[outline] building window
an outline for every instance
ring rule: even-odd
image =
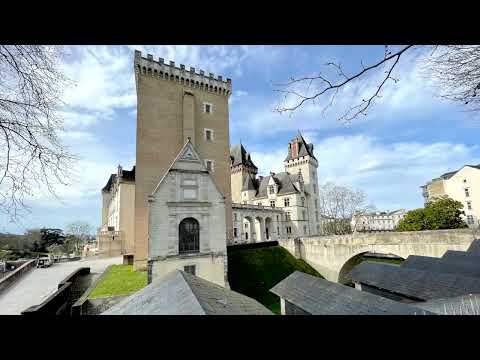
[[[290,220],[291,220],[291,213],[290,212],[286,212],[285,216],[287,221]]]
[[[269,185],[268,188],[269,194],[274,194],[275,192],[275,190],[274,185]]]
[[[315,216],[317,223],[319,220],[318,211],[315,212]]]
[[[209,142],[213,142],[214,138],[214,131],[210,129],[204,129],[205,136],[205,140]]]
[[[275,200],[270,200],[270,206],[273,208],[275,208]]]
[[[238,233],[237,230],[238,232],[237,228],[232,229],[235,231],[233,231],[234,233],[234,237],[237,238],[238,237]]]
[[[316,184],[313,184],[313,190],[316,195],[317,189],[317,188]]]
[[[179,227],[179,253],[186,253],[199,252],[199,224],[197,220],[193,218],[186,218],[180,222]]]
[[[318,223],[316,226],[317,234],[321,233],[320,232],[320,226]]]
[[[205,160],[205,165],[207,169],[209,172],[213,172],[214,170],[214,161],[212,160]]]
[[[301,199],[302,207],[306,206],[305,205],[305,199],[303,196]]]
[[[467,223],[469,224],[473,224],[474,222],[473,217],[472,215],[468,215],[467,218]]]
[[[315,207],[317,210],[318,206],[318,201],[319,200],[315,199]]]
[[[204,106],[204,113],[212,113],[213,111],[213,105],[210,103],[205,103],[203,104]]]
[[[234,221],[237,221],[237,213],[234,213]]]
[[[262,204],[263,203],[259,202],[258,201],[257,206],[261,206]]]
[[[308,234],[307,233],[307,227],[305,224],[303,228],[304,232],[304,235]]]
[[[469,197],[469,190],[467,187],[465,190],[465,196],[468,197]]]
[[[244,225],[246,230],[248,227],[248,223],[245,223]]]
[[[189,266],[184,266],[184,272],[188,273],[195,276],[196,274],[196,266],[194,265],[187,265]]]
[[[277,215],[277,216],[276,219],[277,217],[277,222],[279,222],[279,215]]]
[[[466,183],[468,181],[465,179],[464,178],[463,183]]]
[[[286,207],[290,206],[290,200],[289,198],[285,198],[284,201],[284,206]]]
[[[290,226],[287,226],[286,228],[286,232],[287,234],[291,234],[291,230],[292,230]]]
[[[468,210],[472,210],[471,201],[467,201],[467,208]]]

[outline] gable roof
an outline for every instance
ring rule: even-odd
[[[410,255],[401,265],[402,268],[415,269],[433,272],[448,273],[472,277],[480,277],[480,261],[475,263],[470,261],[455,260],[431,257]]]
[[[258,190],[256,196],[257,198],[262,197],[266,197],[268,194],[267,189],[268,191],[268,184],[272,176],[274,180],[278,185],[278,193],[279,195],[296,192],[301,192],[297,188],[294,183],[297,175],[291,174],[287,172],[282,172],[272,175],[266,176],[262,178],[257,186]]]
[[[195,149],[189,138],[188,139],[175,158],[165,172],[161,178],[159,182],[153,191],[151,195],[152,196],[157,192],[161,185],[165,180],[169,172],[177,170],[182,171],[187,166],[191,167],[193,165],[194,169],[188,171],[200,172],[205,173],[209,173],[206,168],[203,160]],[[218,191],[224,197],[223,193],[219,189],[216,183],[212,177],[212,181],[215,187]]]
[[[284,161],[286,161],[293,160],[291,148],[291,144],[296,143],[294,142],[298,143],[298,157],[296,157],[296,158],[304,156],[310,156],[315,159],[316,159],[314,155],[313,154],[313,147],[314,149],[313,143],[311,143],[307,144],[300,132],[298,132],[297,136],[290,141],[289,143],[288,152],[287,156]]]
[[[307,313],[314,315],[403,315],[424,314],[429,312],[420,309],[366,292],[361,291],[341,284],[332,282],[310,275],[298,271],[297,270],[271,289],[271,292],[300,308]]]
[[[175,270],[156,280],[141,290],[118,303],[101,315],[273,315],[270,311],[254,299],[225,288],[206,280],[179,270]]]
[[[420,308],[442,315],[480,315],[480,294],[469,294],[467,295],[443,299],[438,299],[420,303],[414,305]]]
[[[453,171],[445,173],[439,176],[440,179],[444,179],[447,180],[454,176],[457,173],[465,167],[470,167],[478,169],[480,169],[480,164],[475,165],[471,165],[467,164],[463,166],[460,169]]]
[[[473,293],[480,293],[480,278],[469,277],[454,274],[434,272],[406,268],[385,264],[366,261],[354,267],[355,268],[346,276],[354,282],[365,284],[399,294],[413,299],[424,300],[428,300],[458,296]]]
[[[243,165],[251,167],[257,169],[250,157],[250,155],[245,149],[242,144],[237,144],[232,147],[230,151],[231,161],[231,165],[234,166]]]

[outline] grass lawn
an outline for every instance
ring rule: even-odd
[[[145,272],[133,270],[133,265],[113,265],[108,268],[108,272],[104,278],[90,294],[88,299],[93,299],[98,298],[114,296],[127,295],[131,294],[141,289],[147,285],[147,273]]]
[[[293,256],[285,249],[279,246],[273,246],[271,247],[241,250],[236,249],[228,252],[228,272],[229,282],[231,289],[245,295],[255,299],[264,305],[276,314],[280,314],[280,301],[278,297],[269,291],[274,286],[296,270],[319,277],[323,277],[318,272],[305,262],[297,259]]]

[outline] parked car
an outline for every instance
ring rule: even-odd
[[[53,264],[53,260],[49,257],[42,257],[37,260],[37,268],[43,268],[51,266]]]

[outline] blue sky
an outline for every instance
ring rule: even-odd
[[[319,163],[318,173],[321,184],[328,181],[361,189],[367,194],[368,200],[380,209],[414,208],[423,206],[420,186],[430,179],[467,163],[480,164],[480,150],[477,144],[480,121],[460,107],[438,98],[435,85],[424,70],[421,49],[415,50],[403,58],[393,75],[401,81],[395,84],[390,82],[367,117],[345,124],[336,121],[344,107],[371,91],[379,73],[365,78],[339,94],[336,103],[322,114],[324,103],[310,104],[289,115],[272,111],[283,100],[273,85],[286,81],[292,76],[311,75],[326,70],[324,63],[331,61],[340,62],[347,73],[357,71],[364,64],[372,63],[384,54],[384,46],[131,46],[68,46],[61,66],[76,84],[65,91],[64,98],[67,105],[64,110],[65,129],[60,136],[81,159],[75,166],[75,177],[70,186],[57,188],[61,201],[42,191],[28,202],[31,208],[17,223],[11,223],[5,216],[0,223],[0,231],[23,233],[25,229],[42,226],[63,228],[70,222],[79,220],[86,221],[96,228],[100,225],[101,205],[101,189],[118,164],[130,169],[135,164],[135,139],[136,99],[133,70],[134,49],[170,60],[230,78],[233,84],[233,94],[230,100],[230,143],[235,144],[241,139],[262,174],[281,170],[289,141],[299,128],[308,141],[315,143],[315,153]]]

